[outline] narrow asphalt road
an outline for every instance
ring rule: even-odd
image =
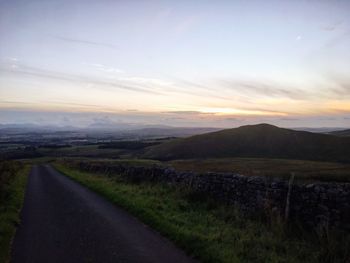
[[[144,263],[151,262],[172,263],[195,262],[170,242],[123,210],[110,203],[101,197],[61,174],[48,165],[34,166],[30,174],[23,208],[21,215],[21,223],[18,229],[14,240],[12,252],[12,262],[17,263],[33,262],[38,263],[49,263],[54,262],[67,263],[72,262],[76,263],[83,262],[140,262]]]

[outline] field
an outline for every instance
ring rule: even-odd
[[[330,233],[325,237],[319,234],[306,232],[299,229],[289,228],[284,225],[276,218],[271,217],[268,222],[258,219],[248,219],[240,215],[234,208],[221,205],[205,196],[195,194],[188,189],[176,188],[161,184],[140,183],[136,184],[124,181],[120,176],[112,180],[102,175],[83,172],[69,168],[61,164],[56,163],[55,167],[68,176],[95,191],[114,203],[124,208],[141,219],[141,220],[172,240],[179,246],[183,248],[190,254],[204,262],[335,262],[344,262],[349,255],[348,246],[350,240],[332,237]]]
[[[234,172],[249,176],[265,176],[274,177],[289,178],[292,172],[295,174],[297,180],[324,181],[350,181],[350,164],[346,164],[330,162],[322,162],[298,160],[277,159],[257,158],[221,158],[217,159],[202,159],[180,160],[169,161],[167,164],[181,171],[210,172]]]
[[[75,157],[79,156],[84,157],[88,157],[111,158],[118,158],[121,153],[126,152],[122,149],[118,149],[106,148],[103,149],[99,148],[99,145],[83,145],[81,146],[64,147],[55,149],[56,148],[40,148],[39,147],[38,152],[44,156],[50,156],[63,157],[61,156]]]

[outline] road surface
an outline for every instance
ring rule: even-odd
[[[126,212],[84,187],[61,174],[48,165],[34,166],[30,174],[23,208],[21,214],[21,223],[18,229],[14,240],[12,252],[12,262],[17,263],[33,262],[37,263],[102,262],[116,262],[145,263],[149,262],[160,263],[168,263],[195,262],[170,242]]]

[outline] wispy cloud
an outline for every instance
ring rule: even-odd
[[[210,83],[210,81],[205,81],[208,84],[203,84],[204,81],[192,80],[190,80],[179,78],[173,78],[176,86],[176,88],[173,92],[184,94],[187,94],[195,96],[206,96],[212,98],[218,99],[224,101],[232,101],[232,96],[225,95],[223,90],[219,94],[217,91],[217,83]],[[242,102],[248,102],[247,98],[241,97],[240,98]]]
[[[222,79],[205,82],[195,81],[188,82],[184,81],[171,81],[159,79],[115,74],[112,78],[107,76],[81,75],[70,73],[60,72],[29,66],[16,62],[17,68],[9,67],[13,63],[8,62],[4,65],[0,65],[0,72],[13,75],[19,79],[24,76],[33,76],[39,78],[47,79],[58,82],[64,81],[86,87],[86,93],[89,89],[113,91],[117,102],[119,96],[124,97],[127,102],[130,98],[129,93],[123,93],[123,91],[148,94],[157,96],[148,97],[156,104],[164,104],[156,108],[159,113],[195,119],[197,117],[228,115],[233,117],[240,116],[287,116],[295,114],[313,114],[319,112],[349,112],[349,107],[345,105],[350,95],[350,80],[346,77],[336,75],[323,83],[318,89],[302,89],[268,80],[258,81],[246,79]],[[84,101],[80,99],[82,103],[74,105],[75,98],[70,98],[72,103],[67,103],[67,108],[79,108],[100,111],[108,111],[102,102],[100,105],[84,105]],[[49,101],[53,104],[64,106],[64,102]],[[140,106],[123,104],[123,109]],[[104,67],[104,64],[95,64],[90,65],[99,68]],[[109,109],[118,109],[109,102]],[[143,104],[142,99],[134,102]],[[326,102],[333,99],[332,105]],[[89,102],[96,103],[91,98]],[[217,95],[219,89],[221,94]],[[337,103],[338,99],[343,101]]]
[[[88,87],[93,88],[97,87],[100,89],[110,89],[110,88],[130,91],[147,93],[152,94],[159,94],[159,92],[154,90],[155,89],[141,87],[136,83],[108,79],[98,78],[94,78],[90,76],[83,76],[65,73],[61,72],[51,71],[35,67],[28,66],[24,65],[18,65],[18,67],[14,69],[15,68],[4,67],[0,67],[0,71],[18,75],[27,75],[36,77],[70,82],[84,84],[93,84]]]
[[[117,74],[124,73],[124,71],[118,68],[112,67],[97,63],[83,63],[81,64],[86,65],[94,68],[100,71],[102,71],[108,73],[115,73]]]
[[[99,105],[83,103],[67,102],[56,100],[49,99],[29,102],[21,100],[4,100],[0,99],[0,108],[9,108],[14,109],[12,108],[25,109],[41,109],[47,111],[49,110],[48,105],[51,108],[60,109],[64,111],[76,110],[77,109],[80,111],[85,111],[108,112],[113,112],[113,109],[109,109],[103,106]]]
[[[199,111],[188,111],[182,110],[184,111],[167,111],[162,113],[166,113],[171,114],[188,115],[194,115],[202,113]]]
[[[198,24],[200,20],[200,16],[198,15],[193,15],[189,16],[184,19],[175,26],[175,32],[178,34],[182,34],[187,32],[195,28],[197,24]]]
[[[339,20],[339,21],[325,25],[321,27],[322,30],[327,31],[332,31],[336,30],[339,26],[343,24],[343,20]]]
[[[350,78],[346,75],[342,74],[328,73],[324,73],[326,82],[327,88],[327,92],[325,95],[329,98],[339,99],[341,100],[350,98]]]
[[[301,119],[295,118],[281,118],[278,120],[285,121],[298,121]]]
[[[51,37],[52,37],[59,40],[72,43],[81,44],[87,45],[98,46],[106,47],[114,49],[118,49],[118,46],[114,44],[101,42],[95,41],[86,40],[82,39],[73,38],[60,36],[56,36],[52,35]]]
[[[102,107],[100,105],[92,104],[80,103],[68,102],[64,102],[56,100],[50,100],[50,103],[64,105],[76,107],[76,106],[79,107],[93,108],[97,109],[101,109]]]
[[[228,88],[232,90],[239,91],[239,93],[248,94],[257,96],[268,97],[272,97],[287,98],[295,100],[304,100],[308,98],[313,95],[298,88],[286,85],[279,84],[273,81],[257,81],[245,79],[242,80],[224,79],[217,80],[218,85]]]
[[[323,48],[327,49],[332,48],[336,46],[345,42],[345,41],[349,41],[350,31],[349,29],[338,34],[323,45]]]
[[[17,62],[20,60],[16,57],[10,57],[6,59],[10,60],[9,61],[13,62]]]

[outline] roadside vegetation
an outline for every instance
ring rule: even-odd
[[[22,163],[11,161],[0,161],[0,262],[8,262],[9,260],[11,243],[20,219],[19,218],[20,210],[23,203],[26,183],[29,170],[29,166],[21,164]]]
[[[173,241],[180,247],[185,249],[187,253],[203,262],[315,262],[320,263],[325,262],[346,262],[350,257],[348,249],[350,246],[349,239],[341,234],[337,240],[328,233],[307,232],[300,229],[285,226],[278,218],[271,217],[270,220],[254,219],[247,219],[232,207],[221,205],[207,197],[193,192],[186,188],[172,187],[168,185],[157,183],[134,183],[128,182],[118,175],[108,176],[78,171],[74,168],[66,166],[63,162],[55,162],[55,167],[62,173],[102,195],[112,202],[124,208]]]

